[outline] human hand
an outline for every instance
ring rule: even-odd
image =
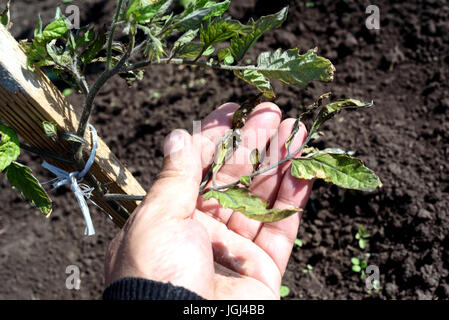
[[[242,214],[222,207],[213,199],[206,201],[198,196],[200,183],[213,158],[216,144],[230,127],[233,113],[240,107],[232,103],[228,103],[215,110],[202,122],[201,131],[193,136],[182,130],[175,130],[164,141],[164,168],[142,202],[135,210],[123,228],[110,244],[106,260],[105,269],[107,284],[124,277],[135,277],[170,283],[190,290],[207,299],[278,299],[281,282],[296,237],[301,215],[298,213],[278,222],[264,223],[249,219]],[[253,168],[248,159],[254,145],[261,151],[269,145],[276,146],[270,148],[261,167],[268,166],[268,161],[278,161],[286,156],[285,141],[289,136],[295,120],[287,119],[281,122],[281,112],[277,106],[271,103],[262,103],[253,110],[241,131],[243,140],[230,161],[222,167],[216,178],[218,185],[227,184],[251,173]],[[251,191],[277,208],[305,207],[313,182],[298,179],[291,176],[288,162],[262,175],[256,176],[251,183]],[[306,128],[302,125],[291,146],[292,150],[298,149],[306,138]],[[235,159],[247,159],[242,164]]]

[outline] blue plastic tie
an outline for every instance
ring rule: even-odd
[[[80,184],[83,178],[89,171],[94,162],[97,148],[97,132],[93,126],[89,124],[91,130],[93,145],[91,153],[87,162],[84,168],[81,172],[75,171],[71,173],[50,164],[45,161],[42,164],[42,166],[57,176],[53,181],[55,181],[52,185],[54,189],[58,188],[63,185],[69,184],[71,189],[74,193],[83,215],[86,225],[84,234],[90,236],[95,234],[95,230],[91,218],[89,209],[85,198],[90,198],[93,189],[84,184]]]

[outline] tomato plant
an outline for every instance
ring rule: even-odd
[[[317,149],[311,146],[311,142],[319,137],[320,126],[343,110],[356,110],[374,105],[350,98],[334,101],[327,101],[331,94],[323,94],[299,116],[285,145],[287,156],[268,167],[260,168],[266,150],[252,150],[250,160],[254,169],[252,173],[226,185],[218,185],[215,180],[216,175],[238,147],[242,138],[240,130],[251,112],[262,98],[273,99],[275,95],[271,82],[277,80],[285,84],[304,88],[312,81],[329,82],[333,80],[335,68],[329,60],[318,55],[315,48],[302,53],[298,48],[270,51],[260,53],[255,64],[244,64],[245,56],[263,34],[282,25],[287,18],[288,8],[284,8],[278,12],[243,23],[225,14],[230,4],[229,0],[220,2],[209,0],[183,1],[184,10],[178,13],[172,9],[173,0],[119,0],[109,29],[96,29],[86,26],[74,29],[66,16],[58,9],[53,20],[45,25],[39,17],[32,41],[22,41],[22,46],[27,55],[27,65],[29,69],[42,67],[52,71],[85,97],[82,113],[76,133],[64,136],[73,143],[72,160],[78,167],[83,167],[83,137],[95,107],[95,98],[102,87],[114,76],[119,75],[130,85],[143,77],[147,69],[155,65],[184,64],[233,72],[235,76],[256,88],[260,94],[248,99],[234,114],[231,128],[217,145],[214,160],[202,182],[200,193],[206,199],[215,198],[222,206],[242,213],[250,218],[265,222],[277,221],[298,212],[301,208],[277,209],[270,208],[269,204],[250,192],[250,188],[253,178],[285,163],[291,162],[291,174],[298,179],[321,179],[344,188],[366,191],[371,191],[382,185],[379,178],[350,152],[337,148]],[[6,178],[43,212],[48,215],[51,210],[51,202],[47,194],[28,169],[16,162],[20,152],[18,139],[13,130],[2,124],[0,130],[2,137],[0,144],[0,170],[5,172]],[[305,142],[298,148],[291,150],[291,143],[298,132],[303,116],[315,114]],[[86,68],[91,64],[100,65],[104,68],[96,80],[89,83],[85,77]],[[43,128],[48,136],[54,139],[60,138],[50,123],[43,123]],[[8,6],[1,14],[1,22],[6,26],[10,26]],[[123,195],[122,199],[140,199],[131,195]],[[103,192],[100,183],[93,188],[98,192]]]

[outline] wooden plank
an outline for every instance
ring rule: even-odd
[[[2,25],[0,25],[0,118],[15,129],[20,138],[32,147],[59,155],[63,157],[65,153],[61,145],[67,150],[71,150],[71,145],[67,142],[60,140],[60,146],[45,135],[41,125],[42,121],[49,121],[55,123],[58,128],[58,133],[67,132],[76,132],[82,111],[82,107],[74,107],[67,102],[61,93],[51,82],[42,71],[38,68],[33,72],[26,68],[26,56],[18,43]],[[99,136],[95,161],[90,171],[99,182],[107,186],[110,193],[137,195],[144,195],[145,191],[127,168],[123,166]],[[122,226],[125,220],[121,217],[104,201],[97,196],[92,199],[109,214],[117,225]],[[131,213],[137,205],[135,201],[120,202]],[[66,170],[75,170],[66,164],[46,159],[48,161]],[[92,142],[89,128],[84,137],[89,143],[88,152]],[[86,159],[89,154],[85,154]]]

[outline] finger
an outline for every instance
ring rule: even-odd
[[[277,265],[281,273],[284,273],[289,259],[294,242],[296,238],[301,217],[301,213],[297,213],[287,218],[277,222],[263,224],[258,234],[253,241],[268,254]],[[304,208],[312,188],[313,181],[309,180],[304,180],[298,179],[292,176],[289,167],[282,180],[273,208],[283,209],[295,207]]]
[[[283,164],[272,169],[263,174],[255,176],[251,184],[251,191],[256,194],[262,196],[264,200],[269,201],[270,205],[273,205],[283,177],[289,166],[289,160]],[[285,146],[285,141],[290,137],[296,120],[292,118],[290,118],[283,121],[280,125],[276,136],[271,140],[269,149],[260,169],[263,169],[275,164],[287,157],[288,153],[287,149]],[[307,131],[303,123],[299,123],[299,128],[294,138],[291,142],[290,147],[291,152],[298,149],[303,144],[307,137]]]
[[[221,139],[231,127],[234,112],[239,108],[239,105],[234,103],[227,103],[222,105],[211,113],[203,120],[201,122],[201,126],[199,132],[194,132],[193,137],[196,148],[201,154],[201,161],[203,170],[203,174],[208,169],[213,159],[216,148]]]
[[[244,127],[241,130],[242,140],[239,147],[218,173],[216,177],[216,181],[217,185],[224,185],[236,181],[242,176],[250,174],[253,168],[249,158],[251,152],[254,148],[265,149],[268,141],[274,133],[279,125],[281,117],[281,112],[275,104],[266,102],[258,105],[249,116]],[[233,211],[229,209],[224,209],[217,204],[216,200],[213,199],[205,201],[199,198],[198,203],[198,207],[201,211],[209,213],[224,223],[227,223]],[[213,182],[210,182],[207,187],[211,186]]]
[[[231,231],[222,223],[209,215],[198,210],[194,211],[193,219],[200,222],[208,232],[212,244],[214,259],[215,262],[241,275],[255,279],[263,283],[271,289],[274,297],[278,297],[281,279],[281,276],[276,265],[272,260],[269,255],[247,238],[242,237]]]
[[[217,263],[214,263],[215,275],[214,283],[215,287],[215,294],[214,299],[219,300],[229,300],[242,299],[242,291],[245,294],[244,299],[249,298],[253,300],[265,300],[272,299],[279,300],[280,296],[279,292],[276,293],[264,283],[258,280],[248,276],[243,276]]]
[[[137,211],[144,214],[152,219],[179,218],[187,218],[193,213],[198,195],[202,172],[199,157],[199,155],[193,145],[192,137],[184,130],[176,129],[165,139],[164,146],[164,163],[163,168],[156,181],[150,189],[142,203]]]
[[[286,163],[255,177],[251,183],[250,192],[269,202],[272,205],[274,201],[284,174],[289,165],[287,161]],[[269,149],[260,169],[266,168],[277,163],[288,155],[285,146],[285,142],[291,133],[296,119],[291,118],[282,121],[276,134],[270,141]],[[252,240],[256,237],[262,224],[255,220],[249,219],[239,212],[234,212],[228,222],[228,228],[245,237]],[[300,129],[292,142],[290,149],[295,150],[301,146],[305,139],[307,134],[304,125],[301,124]]]

